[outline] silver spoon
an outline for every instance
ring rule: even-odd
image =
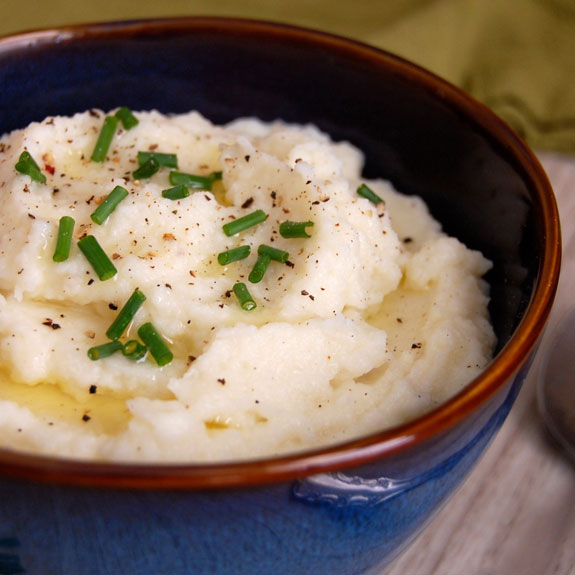
[[[575,309],[572,309],[560,322],[556,332],[552,338],[542,362],[537,390],[539,407],[545,422],[551,434],[573,459],[575,459]]]

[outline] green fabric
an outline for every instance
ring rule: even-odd
[[[187,15],[241,16],[296,24],[342,34],[394,52],[429,69],[474,95],[511,124],[533,147],[575,153],[575,0],[356,0],[350,1],[322,0],[5,0],[0,0],[0,35],[34,28],[92,21]]]

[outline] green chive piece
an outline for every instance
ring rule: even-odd
[[[374,191],[365,184],[361,184],[357,189],[357,194],[367,199],[371,202],[376,205],[382,203],[383,201]]]
[[[306,227],[314,226],[314,223],[311,221],[297,222],[289,221],[285,221],[280,224],[279,232],[282,237],[287,238],[307,238],[312,237],[306,232]]]
[[[219,264],[223,266],[233,262],[241,260],[247,258],[250,254],[251,249],[249,245],[242,245],[242,246],[230,249],[224,252],[219,253],[217,257]]]
[[[126,107],[121,107],[123,108],[118,109],[115,115],[121,122],[125,130],[129,130],[139,124],[139,120],[135,116],[130,109]]]
[[[214,181],[222,179],[222,172],[213,172],[207,176],[202,176],[176,171],[172,171],[169,176],[169,180],[172,185],[185,185],[193,189],[205,190],[210,191],[212,188]]]
[[[116,186],[90,216],[95,223],[101,225],[110,215],[122,200],[126,198],[129,194],[127,190],[121,186]]]
[[[175,168],[179,167],[178,166],[177,154],[170,153],[150,152],[138,151],[138,163],[141,167],[143,165],[152,158],[157,162],[160,167]]]
[[[289,258],[289,254],[287,251],[281,250],[277,248],[263,244],[258,247],[258,255],[266,255],[270,257],[270,259],[281,263],[285,263]]]
[[[148,350],[147,347],[137,340],[130,340],[124,344],[122,350],[123,355],[131,359],[136,361],[143,358],[146,354]]]
[[[20,154],[18,162],[15,165],[15,169],[19,172],[30,177],[34,181],[41,183],[46,183],[46,176],[42,173],[40,168],[34,159],[28,151],[24,151]]]
[[[68,259],[70,250],[75,221],[71,216],[62,216],[59,221],[58,235],[55,250],[53,256],[53,261],[58,262],[62,262]]]
[[[95,271],[101,281],[105,281],[115,276],[117,272],[117,270],[100,245],[95,237],[91,235],[86,235],[78,241],[78,246]]]
[[[117,116],[107,116],[104,121],[91,157],[92,161],[101,163],[104,162],[117,128],[118,120]]]
[[[228,236],[232,236],[238,233],[265,221],[268,216],[263,210],[257,210],[240,218],[227,223],[223,225],[223,231]]]
[[[88,349],[88,355],[91,360],[97,360],[108,357],[123,348],[123,344],[118,341],[112,341]]]
[[[270,255],[263,254],[265,255],[259,255],[248,277],[249,281],[252,283],[258,283],[262,280],[265,273],[271,261]]]
[[[146,345],[150,353],[160,367],[166,365],[172,361],[173,355],[169,348],[152,323],[147,322],[138,329],[138,335]]]
[[[142,165],[136,170],[132,173],[132,177],[136,180],[148,179],[156,173],[157,173],[160,167],[158,163],[155,158],[151,157]]]
[[[115,340],[119,339],[126,329],[143,303],[146,299],[146,297],[140,290],[136,288],[130,297],[126,302],[111,325],[106,332],[106,336],[111,340]]]
[[[235,294],[242,309],[248,311],[254,310],[257,306],[255,302],[250,294],[246,285],[242,282],[237,282],[233,287],[234,294]]]
[[[162,197],[172,200],[177,200],[182,199],[188,197],[190,193],[188,189],[184,184],[180,184],[162,191]]]

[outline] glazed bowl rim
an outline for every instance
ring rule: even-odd
[[[242,487],[292,480],[313,474],[341,470],[410,449],[431,439],[475,412],[516,374],[535,349],[551,309],[558,282],[561,256],[561,239],[558,212],[551,186],[536,156],[515,132],[485,106],[460,89],[419,66],[396,55],[352,39],[322,31],[281,23],[241,18],[192,16],[179,18],[157,18],[78,24],[11,34],[0,38],[0,53],[22,49],[33,44],[45,44],[148,33],[184,32],[197,29],[281,36],[297,42],[310,43],[328,50],[370,60],[391,69],[439,98],[477,124],[511,155],[534,189],[541,208],[541,220],[547,234],[539,265],[539,275],[523,318],[510,339],[484,371],[455,396],[435,409],[403,425],[344,443],[283,456],[236,462],[188,464],[95,462],[31,454],[0,448],[0,475],[74,485],[138,489],[182,489]]]

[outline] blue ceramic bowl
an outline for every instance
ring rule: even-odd
[[[491,316],[499,341],[494,362],[456,397],[428,415],[398,428],[344,444],[287,457],[216,465],[138,465],[86,463],[0,451],[0,574],[44,575],[330,574],[379,573],[418,533],[466,477],[503,422],[521,386],[551,306],[559,273],[560,237],[558,218],[551,188],[536,158],[515,134],[492,113],[459,90],[404,60],[346,39],[290,27],[226,19],[185,19],[82,26],[24,34],[0,39],[0,133],[55,114],[68,114],[94,107],[109,109],[119,106],[176,113],[196,109],[217,123],[244,116],[314,123],[337,139],[351,140],[367,154],[366,176],[389,178],[401,191],[421,195],[447,231],[493,260]]]

